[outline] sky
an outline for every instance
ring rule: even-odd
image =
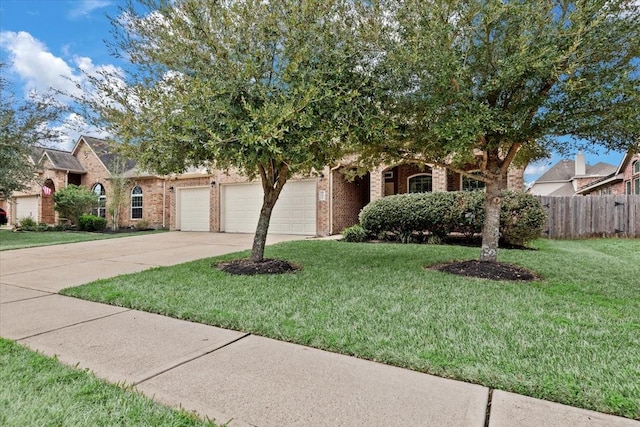
[[[1,0],[0,5],[0,61],[11,64],[3,70],[9,82],[15,84],[17,96],[27,96],[32,89],[41,94],[52,88],[69,93],[76,90],[69,78],[83,80],[81,69],[91,74],[103,69],[116,70],[127,65],[110,55],[104,40],[111,40],[111,26],[107,15],[114,17],[118,15],[118,6],[125,6],[124,0]],[[62,142],[54,148],[71,150],[80,135],[99,137],[107,136],[85,124],[81,117],[70,114],[57,127],[61,128],[65,136]],[[548,159],[531,164],[525,171],[525,183],[531,183],[561,159],[557,154]],[[588,165],[604,162],[618,166],[625,153],[604,151],[596,154],[585,153]],[[60,101],[68,103],[70,99],[59,97]]]

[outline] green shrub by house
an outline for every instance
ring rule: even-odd
[[[349,227],[344,229],[342,233],[344,241],[349,242],[363,242],[367,240],[367,232],[363,227],[358,224]]]
[[[55,205],[54,209],[59,212],[60,216],[68,219],[73,224],[77,224],[80,216],[88,213],[94,208],[98,206],[98,195],[92,191],[84,187],[71,184],[66,187],[54,193],[53,197]]]
[[[484,192],[448,192],[394,195],[376,200],[367,205],[360,214],[360,223],[370,236],[406,242],[415,241],[430,235],[430,241],[438,241],[451,232],[459,232],[469,237],[481,232],[484,219]],[[537,199],[530,195],[505,190],[503,194],[500,229],[503,243],[517,245],[524,245],[539,236],[546,219],[546,213]]]
[[[96,231],[104,231],[106,227],[106,219],[98,216],[92,215],[84,215],[79,218],[78,223],[79,229],[83,231],[87,231],[91,232]]]

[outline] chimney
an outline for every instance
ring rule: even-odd
[[[575,158],[575,176],[582,176],[586,175],[586,168],[585,157],[581,150],[579,150]]]

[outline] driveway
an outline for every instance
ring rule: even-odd
[[[55,293],[64,288],[80,285],[99,279],[113,277],[118,275],[137,272],[159,266],[167,266],[248,249],[252,246],[253,234],[212,233],[204,232],[167,232],[161,233],[69,244],[38,247],[0,252],[0,300],[5,300],[9,293],[21,292],[20,289]],[[269,235],[267,243],[272,244],[284,241],[305,239],[305,236],[283,235]]]

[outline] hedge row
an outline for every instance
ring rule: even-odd
[[[447,192],[393,195],[376,200],[366,206],[360,214],[360,223],[370,237],[395,240],[406,242],[414,240],[416,236],[429,236],[438,240],[453,232],[462,233],[469,237],[481,232],[484,219],[484,191],[474,192]],[[501,238],[505,244],[523,245],[539,237],[546,218],[546,213],[536,198],[528,194],[505,191],[503,197],[500,225]]]

